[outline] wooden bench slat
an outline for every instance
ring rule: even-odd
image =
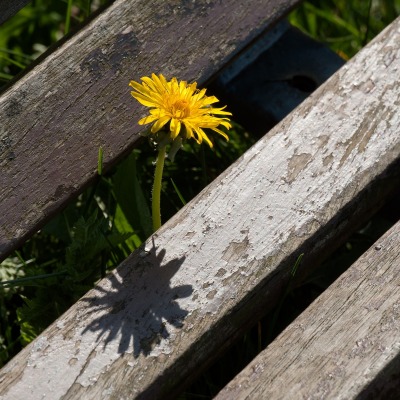
[[[0,5],[0,25],[6,21],[31,1],[32,0],[1,0]]]
[[[171,398],[247,328],[272,307],[287,283],[293,263],[300,253],[305,253],[299,275],[311,267],[314,261],[324,257],[328,248],[364,218],[400,180],[399,91],[398,73],[400,65],[400,18],[322,86],[308,99],[169,221],[147,242],[145,247],[133,254],[0,371],[0,397],[37,399],[42,398]]]
[[[398,378],[400,363],[400,344],[399,340],[400,320],[400,221],[380,239],[280,335],[218,394],[215,400],[242,399],[361,399],[366,398],[377,399],[400,398],[400,388]]]
[[[191,3],[158,3],[146,0],[117,1],[80,32],[44,60],[0,97],[0,170],[0,261],[42,225],[96,176],[98,147],[104,146],[105,171],[131,149],[143,128],[136,123],[145,110],[130,96],[129,81],[154,72],[203,83],[266,28],[275,22],[300,0],[283,0],[267,3],[263,0],[250,0],[245,3],[237,0],[217,1],[198,1]]]

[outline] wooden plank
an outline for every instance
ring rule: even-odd
[[[98,147],[104,147],[105,171],[132,148],[139,135],[138,119],[146,111],[130,96],[129,81],[154,72],[204,83],[232,57],[300,0],[283,0],[277,1],[251,0],[244,3],[240,0],[181,2],[165,2],[161,4],[146,0],[122,1],[118,0],[80,32],[45,59],[0,97],[0,170],[0,261],[42,225],[95,177]]]
[[[15,14],[26,5],[31,1],[29,0],[1,0],[0,5],[0,25],[6,21]]]
[[[0,398],[104,398],[174,398],[181,389],[250,325],[271,308],[287,283],[293,263],[300,253],[305,253],[299,275],[325,256],[329,246],[344,238],[348,229],[354,229],[388,192],[400,183],[400,138],[398,131],[400,120],[400,83],[396,76],[400,66],[400,18],[312,95],[307,100],[170,220],[138,251],[133,254],[0,371]]]
[[[265,350],[258,356],[217,395],[215,400],[242,399],[391,399],[400,398],[399,374],[400,362],[399,340],[400,318],[400,221],[381,238],[347,271],[304,312]]]

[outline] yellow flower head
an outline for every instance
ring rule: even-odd
[[[205,96],[206,89],[198,90],[196,83],[189,84],[185,81],[179,81],[175,78],[168,82],[162,74],[158,76],[152,73],[152,77],[142,77],[142,84],[132,81],[128,84],[134,89],[130,94],[144,106],[150,107],[149,115],[139,120],[139,125],[145,125],[150,123],[154,123],[151,128],[151,133],[156,133],[169,123],[170,138],[173,142],[178,136],[184,139],[194,138],[200,144],[204,139],[212,148],[212,143],[206,134],[203,129],[208,128],[220,134],[228,140],[228,136],[223,131],[217,128],[220,124],[229,130],[231,127],[228,117],[221,117],[233,114],[223,111],[225,107],[217,108],[210,106],[219,100],[214,96]]]

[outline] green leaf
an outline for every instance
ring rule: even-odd
[[[114,191],[117,203],[118,203],[124,216],[134,232],[138,235],[142,242],[152,234],[152,222],[150,210],[144,194],[142,190],[141,185],[137,177],[137,170],[136,166],[137,158],[137,153],[134,152],[124,160],[120,165],[114,177]]]
[[[124,242],[128,247],[130,252],[139,247],[142,241],[138,235],[134,233],[134,231],[128,220],[126,218],[124,213],[119,205],[117,205],[114,218],[114,225],[117,230],[120,234],[130,234],[130,237]]]

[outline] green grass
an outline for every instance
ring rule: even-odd
[[[0,266],[0,278],[3,283],[0,287],[0,367],[70,306],[110,270],[121,262],[151,234],[149,203],[154,170],[155,150],[143,139],[143,144],[106,176],[101,174],[101,161],[98,167],[100,175],[95,185],[87,190]],[[371,223],[369,229],[358,234],[328,262],[320,272],[301,287],[288,289],[278,308],[264,318],[236,344],[228,354],[203,375],[182,395],[182,399],[210,398],[263,348],[316,296],[354,259],[356,252],[363,249],[388,226],[389,222],[383,218]],[[0,28],[0,78],[4,83],[20,72],[42,52],[62,37],[64,33],[76,28],[90,13],[92,8],[100,7],[106,2],[37,0]],[[335,51],[348,59],[352,56],[400,13],[400,0],[360,1],[320,0],[306,3],[290,15],[289,21],[317,39],[325,42]],[[163,221],[167,220],[251,146],[256,140],[236,123],[230,134],[230,143],[215,137],[215,148],[211,151],[208,147],[187,143],[178,154],[174,163],[166,162],[161,199]]]
[[[17,13],[16,15],[0,26],[0,86],[25,69],[35,59],[64,36],[68,32],[79,27],[82,22],[89,17],[90,14],[109,2],[108,0],[32,0],[29,4]]]
[[[317,0],[315,1],[307,1],[299,8],[291,13],[289,20],[292,24],[313,37],[328,44],[331,49],[347,59],[351,57],[359,51],[367,43],[396,18],[400,13],[400,0]]]

